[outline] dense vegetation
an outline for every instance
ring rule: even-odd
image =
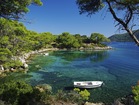
[[[27,52],[41,49],[42,48],[48,48],[52,47],[65,48],[71,49],[72,48],[79,48],[83,46],[86,47],[86,44],[90,43],[94,43],[91,45],[100,45],[100,42],[108,40],[102,35],[97,33],[93,33],[90,38],[85,35],[82,36],[78,34],[74,35],[70,35],[72,34],[65,32],[60,35],[52,35],[52,34],[48,32],[44,33],[38,33],[31,31],[27,30],[25,26],[21,23],[16,22],[11,20],[17,20],[21,19],[23,15],[29,11],[28,7],[31,3],[32,4],[42,5],[42,2],[39,0],[9,0],[11,1],[5,0],[1,0],[0,3],[0,65],[3,65],[7,69],[11,67],[16,68],[22,66],[21,62],[15,59],[14,60],[14,56],[19,56]],[[66,101],[82,103],[82,100],[87,100],[90,94],[89,94],[87,90],[82,91],[77,89],[71,93],[67,93],[67,94],[60,91],[54,96],[49,92],[47,91],[40,91],[40,90],[25,83],[20,81],[9,81],[11,82],[1,84],[0,87],[0,99],[1,105],[22,105],[43,104],[41,105],[48,104],[46,105],[51,104],[56,101],[62,100]],[[138,0],[132,1],[134,0],[123,0],[119,1],[113,0],[105,0],[105,2],[99,2],[102,0],[98,0],[92,1],[88,0],[88,2],[85,0],[78,0],[77,4],[78,4],[81,10],[81,13],[88,12],[90,15],[96,12],[106,6],[102,4],[107,4],[107,6],[114,18],[118,23],[119,28],[124,28],[130,35],[134,40],[137,43],[139,43],[137,39],[133,37],[132,30],[131,30],[135,24],[129,24],[132,22],[137,19],[131,17],[138,16],[138,6],[139,2]],[[139,94],[138,96],[139,90],[138,85],[133,87],[133,92],[135,95],[135,101],[138,105],[139,104],[138,99],[139,101]],[[118,18],[114,9],[119,11],[125,12],[125,14],[123,18]],[[10,19],[8,20],[5,19]]]
[[[133,40],[128,33],[123,33],[125,34],[117,34],[113,35],[108,38],[109,39],[112,41],[121,42],[133,42]],[[139,30],[135,30],[137,31],[133,31],[137,38],[139,39]]]
[[[88,90],[84,89],[80,90],[79,88],[74,88],[74,89],[67,92],[66,92],[62,90],[58,90],[57,93],[54,94],[53,95],[51,86],[47,84],[43,84],[35,86],[32,86],[28,84],[23,81],[14,81],[10,80],[12,81],[6,81],[8,82],[1,83],[0,88],[0,105],[57,105],[62,104],[67,105],[71,105],[76,103],[78,105],[82,105],[90,98],[90,94]],[[137,85],[132,87],[132,92],[134,95],[135,104],[134,104],[133,100],[126,100],[125,98],[121,98],[121,101],[118,101],[119,104],[122,105],[139,105],[139,82]],[[111,105],[118,105],[115,103]]]
[[[139,80],[137,84],[137,85],[132,87],[132,93],[135,95],[134,98],[136,105],[139,105]]]
[[[11,1],[5,0],[1,0],[0,3],[0,17],[6,18],[7,19],[11,19],[18,20],[22,18],[23,18],[24,14],[28,12],[29,12],[28,6],[32,4],[38,5],[42,5],[42,2],[39,0],[9,0]]]
[[[59,103],[65,103],[65,105],[71,103],[78,103],[78,105],[82,105],[84,102],[85,101],[89,99],[90,93],[85,89],[86,90],[81,90],[77,88],[76,88],[68,93],[64,92],[61,90],[60,90],[54,95],[53,95],[51,90],[49,88],[48,90],[48,85],[45,84],[36,86],[37,87],[33,87],[26,83],[22,81],[9,81],[11,82],[7,82],[0,85],[0,105],[55,105]]]
[[[3,18],[0,18],[0,65],[3,65],[5,69],[9,69],[11,67],[15,68],[15,69],[21,66],[22,66],[21,62],[17,60],[14,59],[14,56],[19,56],[30,51],[33,51],[45,48],[54,48],[52,47],[61,48],[65,48],[69,49],[74,48],[79,48],[83,46],[85,47],[86,44],[91,43],[95,43],[90,46],[91,47],[93,47],[97,45],[103,45],[100,43],[104,41],[108,41],[108,40],[104,35],[97,33],[93,33],[90,38],[85,35],[82,36],[78,34],[74,35],[71,35],[71,34],[67,32],[63,32],[62,34],[58,35],[53,35],[49,32],[39,33],[32,31],[27,30],[25,26],[23,24],[16,21],[11,20],[7,20]]]
[[[25,26],[21,23],[16,22],[18,21],[7,20],[3,18],[0,18],[0,65],[2,65],[6,68],[12,67],[16,68],[15,67],[21,66],[21,63],[13,58],[13,56],[18,56],[22,55],[22,54],[33,50],[37,50],[45,46],[53,41],[55,37],[50,33],[41,33],[41,35],[37,33],[32,31],[28,31]]]

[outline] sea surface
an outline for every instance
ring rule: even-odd
[[[73,81],[82,81],[89,80],[87,81],[99,80],[104,81],[104,85],[102,87],[94,89],[87,90],[91,93],[90,100],[94,102],[102,102],[109,103],[120,97],[123,97],[131,93],[132,86],[136,85],[136,84],[139,79],[139,47],[136,46],[135,43],[129,42],[111,42],[113,43],[108,43],[109,46],[113,47],[113,49],[100,51],[99,50],[95,51],[50,51],[48,56],[45,56],[40,54],[33,56],[29,63],[29,71],[26,73],[15,73],[11,74],[10,78],[13,79],[21,79],[35,86],[36,85],[46,83],[46,84],[50,84],[52,86],[53,92],[56,92],[61,89],[65,91],[70,91],[68,90],[73,89]]]

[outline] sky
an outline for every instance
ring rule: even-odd
[[[107,37],[108,37],[114,34],[118,34],[120,32],[116,30],[119,28],[117,27],[115,27],[114,21],[110,13],[109,13],[104,10],[96,14],[94,14],[91,16],[87,16],[87,14],[83,14],[81,15],[80,16],[78,7],[76,4],[76,0],[42,0],[43,4],[43,6],[37,6],[33,5],[29,6],[30,11],[26,14],[24,18],[31,23],[24,22],[24,25],[28,28],[26,29],[31,30],[40,33],[45,32],[49,32],[53,34],[54,35],[58,35],[64,32],[68,32],[71,34],[77,34],[90,36],[92,32],[93,33],[99,33],[104,35]]]

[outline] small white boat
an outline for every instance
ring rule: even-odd
[[[75,81],[74,83],[74,87],[83,88],[96,88],[102,86],[103,82],[104,81]]]
[[[44,53],[45,56],[48,56],[50,54],[48,53]]]

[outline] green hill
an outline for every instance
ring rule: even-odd
[[[110,41],[123,42],[132,42],[133,40],[129,35],[128,33],[123,33],[125,34],[115,34],[109,37],[108,39],[112,40]],[[137,31],[134,31],[136,36],[137,36],[138,40],[139,38],[139,30],[135,30]]]

